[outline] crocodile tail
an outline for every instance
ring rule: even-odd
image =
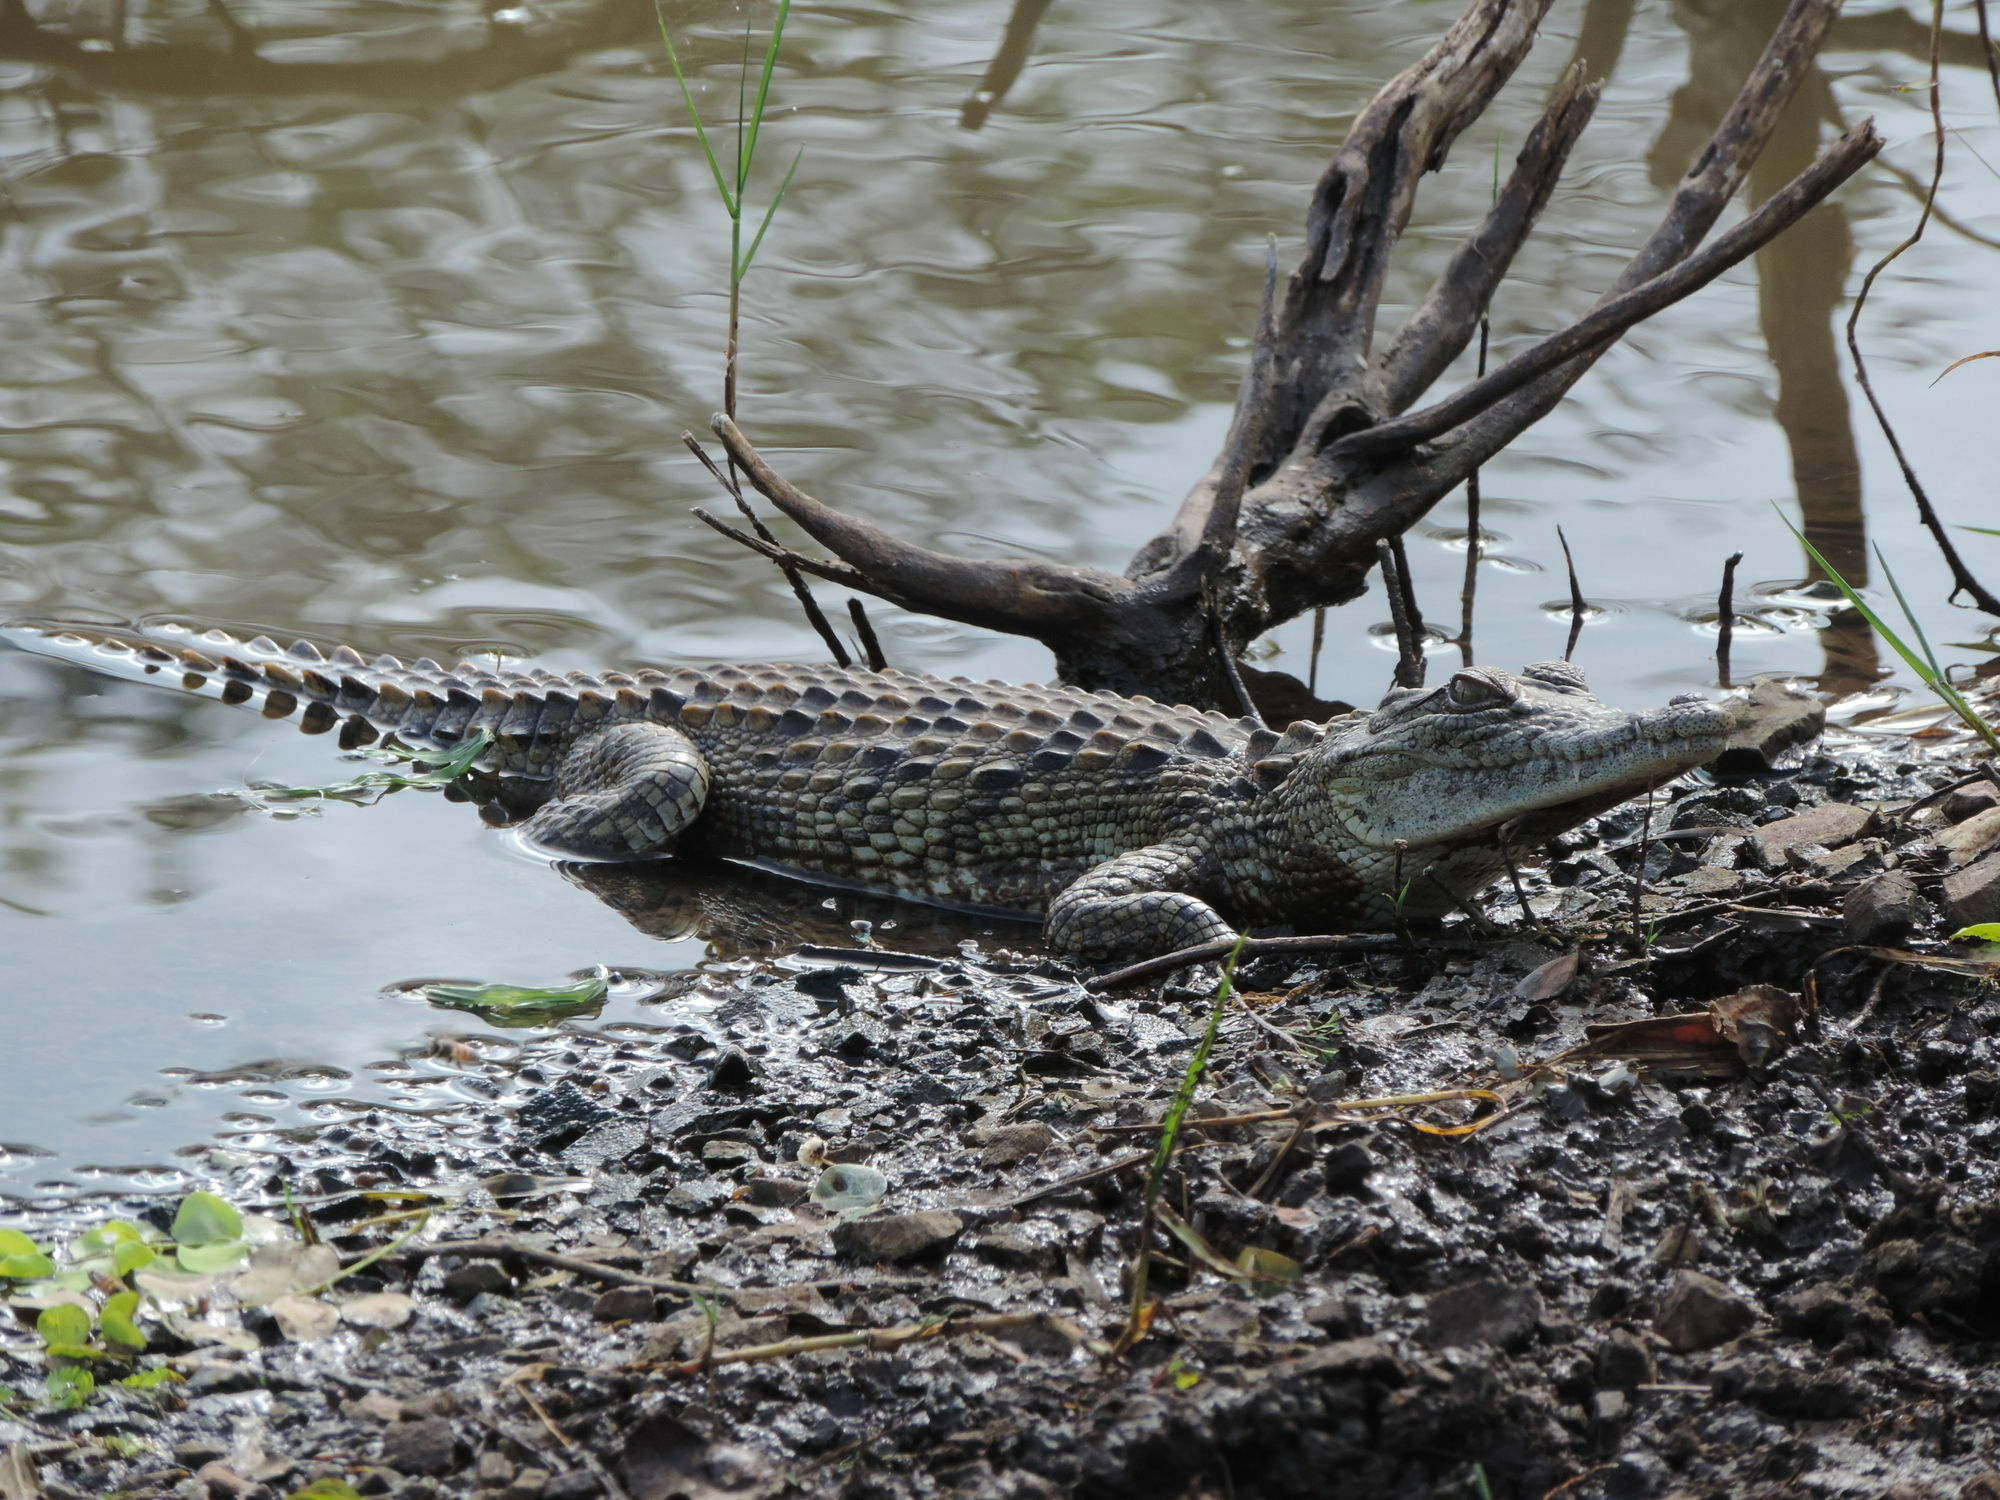
[[[479,672],[472,681],[427,662],[407,664],[391,656],[368,661],[346,646],[325,654],[307,641],[285,647],[266,636],[243,641],[220,630],[198,630],[171,623],[138,628],[58,621],[19,620],[0,624],[0,637],[25,650],[80,664],[98,673],[162,685],[254,709],[266,718],[295,721],[306,734],[337,732],[342,749],[360,748],[389,735],[411,746],[445,747],[457,743],[477,721],[491,728],[496,717],[490,696],[501,679]]]

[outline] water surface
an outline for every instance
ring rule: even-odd
[[[9,199],[0,354],[0,613],[182,619],[418,655],[495,653],[560,666],[823,655],[773,571],[689,517],[716,495],[677,439],[718,404],[727,232],[641,4],[231,5],[162,0],[112,10],[42,6],[0,16],[0,163]],[[1355,109],[1457,14],[1456,3],[961,2],[947,7],[798,5],[778,75],[761,192],[801,146],[806,156],[748,287],[742,420],[795,481],[921,542],[1121,567],[1208,463],[1227,420],[1270,233],[1290,263],[1310,185]],[[433,795],[275,816],[228,794],[252,781],[320,783],[352,773],[327,747],[223,707],[0,654],[0,1015],[0,1192],[54,1193],[163,1164],[221,1122],[250,1131],[455,1086],[444,1035],[467,1027],[391,988],[422,974],[544,982],[602,963],[672,971],[700,959],[702,944],[653,937]],[[1723,556],[1745,551],[1737,672],[1791,672],[1853,691],[1885,671],[1864,633],[1830,632],[1775,500],[1858,577],[1878,544],[1939,639],[1976,642],[1992,623],[1946,606],[1944,575],[1838,355],[1838,325],[1861,270],[1913,226],[1931,151],[1920,21],[1883,9],[1850,12],[1754,187],[1770,191],[1834,124],[1873,114],[1891,143],[1885,159],[1764,256],[1640,329],[1487,473],[1478,654],[1509,667],[1562,649],[1560,524],[1597,607],[1577,657],[1606,697],[1636,705],[1712,683],[1712,593]],[[1644,235],[1777,14],[1775,3],[1558,6],[1529,65],[1426,188],[1388,302],[1406,308],[1488,201],[1495,140],[1508,155],[1572,54],[1609,73],[1603,108],[1495,308],[1496,357],[1580,314]],[[1929,382],[1957,356],[1999,345],[2000,109],[1971,42],[1947,44],[1948,214],[1876,289],[1864,324],[1878,386],[1951,520],[1993,525],[1989,429],[2000,360]],[[874,608],[897,665],[1024,680],[1047,674],[1038,646]],[[1388,674],[1375,595],[1329,619],[1321,692],[1372,701]],[[733,110],[743,11],[702,3],[673,10],[706,110]],[[1417,584],[1434,616],[1455,616],[1465,513],[1455,497],[1413,539]],[[1298,621],[1266,643],[1274,665],[1303,674],[1310,628]],[[2000,578],[2000,541],[1959,533],[1990,582]],[[604,1020],[658,1019],[661,1007],[617,1000]]]

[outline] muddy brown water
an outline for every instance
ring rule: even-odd
[[[122,7],[33,5],[0,15],[0,154],[8,201],[0,387],[0,613],[184,619],[414,654],[499,653],[554,665],[821,655],[773,572],[690,519],[715,494],[676,438],[718,403],[726,229],[641,5],[211,6],[159,0]],[[917,539],[980,553],[1022,551],[1120,568],[1218,446],[1239,370],[1267,232],[1290,262],[1308,187],[1354,109],[1451,22],[1456,3],[1211,5],[1135,0],[1078,7],[969,2],[942,8],[799,5],[786,44],[753,201],[806,152],[747,290],[743,420],[796,481]],[[0,654],[0,1203],[177,1179],[176,1148],[222,1127],[259,1132],[387,1101],[428,1108],[464,1086],[427,1039],[478,1029],[388,989],[430,974],[544,983],[596,964],[684,970],[703,947],[648,934],[433,795],[274,816],[228,795],[250,781],[321,784],[351,773],[327,747],[228,709]],[[1757,179],[1762,191],[1804,160],[1823,121],[1875,115],[1891,144],[1882,162],[1755,263],[1642,328],[1488,473],[1478,654],[1509,666],[1561,650],[1560,523],[1597,609],[1578,654],[1605,696],[1637,705],[1711,683],[1713,583],[1726,553],[1746,552],[1737,671],[1808,674],[1853,691],[1886,671],[1864,633],[1834,630],[1773,500],[1857,576],[1878,544],[1940,639],[1976,642],[1990,626],[1944,605],[1944,576],[1836,352],[1858,271],[1910,229],[1931,150],[1920,22],[1893,11],[1850,14]],[[1647,228],[1769,26],[1775,5],[1560,6],[1521,77],[1429,182],[1388,300],[1407,306],[1479,211],[1543,90],[1574,53],[1610,75],[1602,110],[1496,308],[1499,355],[1581,312]],[[1946,38],[1947,214],[1876,290],[1865,325],[1878,384],[1951,520],[1991,525],[1990,428],[2000,361],[1929,382],[1954,357],[1999,345],[2000,115],[1972,40]],[[877,609],[897,665],[1025,680],[1047,671],[1037,646]],[[1321,690],[1369,701],[1388,676],[1373,596],[1330,619]],[[710,118],[733,109],[740,10],[704,4],[674,10]],[[1465,512],[1453,498],[1414,539],[1417,583],[1435,615],[1455,615]],[[1268,643],[1276,666],[1304,673],[1309,629],[1299,621]],[[643,1025],[658,1009],[619,995],[602,1023]],[[1991,581],[2000,541],[1960,533]]]

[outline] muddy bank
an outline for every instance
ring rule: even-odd
[[[1211,1008],[1208,983],[1095,992],[1031,951],[962,953],[914,925],[881,936],[935,952],[737,956],[662,992],[646,1025],[574,1022],[526,1036],[468,1028],[455,1062],[493,1107],[434,1115],[380,1111],[311,1133],[231,1137],[187,1158],[232,1203],[285,1221],[290,1200],[342,1262],[404,1242],[319,1294],[257,1306],[225,1277],[167,1318],[145,1314],[146,1355],[186,1378],[141,1391],[109,1382],[75,1411],[44,1410],[23,1393],[0,1410],[0,1494],[280,1496],[327,1478],[367,1495],[508,1497],[837,1495],[1346,1496],[2000,1496],[2000,1005],[1985,960],[1941,939],[2000,896],[2000,794],[1937,765],[1817,757],[1775,781],[1707,784],[1575,834],[1492,936],[1461,925],[1388,954],[1257,960],[1243,974],[1195,1114],[1235,1122],[1187,1130],[1164,1197],[1191,1235],[1158,1238],[1151,1331],[1123,1361],[1103,1357],[1123,1321],[1146,1159]],[[1800,998],[1671,1057],[1636,1060],[1585,1027],[1688,1013],[1761,984]],[[39,1392],[42,1354],[27,1317],[0,1336],[0,1385]],[[881,1172],[887,1194],[873,1213],[843,1217],[810,1195],[870,1188],[846,1163]],[[1295,1260],[1297,1279],[1255,1284],[1223,1271],[1248,1246]],[[1495,1097],[1383,1106],[1354,1103],[1471,1087]],[[172,1203],[93,1205],[167,1222]],[[29,1210],[6,1219],[59,1238]]]

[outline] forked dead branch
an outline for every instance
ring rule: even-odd
[[[1063,681],[1195,704],[1236,707],[1216,641],[1232,656],[1260,634],[1307,611],[1359,597],[1381,540],[1398,536],[1545,413],[1628,328],[1713,281],[1797,221],[1882,148],[1867,122],[1830,143],[1804,171],[1723,234],[1708,238],[1823,42],[1838,8],[1834,0],[1794,0],[1714,134],[1689,168],[1662,219],[1589,313],[1440,401],[1412,410],[1476,334],[1481,316],[1538,218],[1597,103],[1598,89],[1573,67],[1558,81],[1487,214],[1404,324],[1377,349],[1376,322],[1392,254],[1412,212],[1420,176],[1435,169],[1525,58],[1550,0],[1475,0],[1443,39],[1364,108],[1317,185],[1308,213],[1304,255],[1281,292],[1270,286],[1225,445],[1165,529],[1140,548],[1123,574],[1032,559],[972,559],[919,546],[806,493],[777,473],[732,421],[717,418],[715,432],[758,490],[839,560],[834,563],[751,542],[760,552],[905,608],[1040,640],[1053,651]],[[1291,679],[1251,673],[1251,690],[1279,723],[1310,698]]]

